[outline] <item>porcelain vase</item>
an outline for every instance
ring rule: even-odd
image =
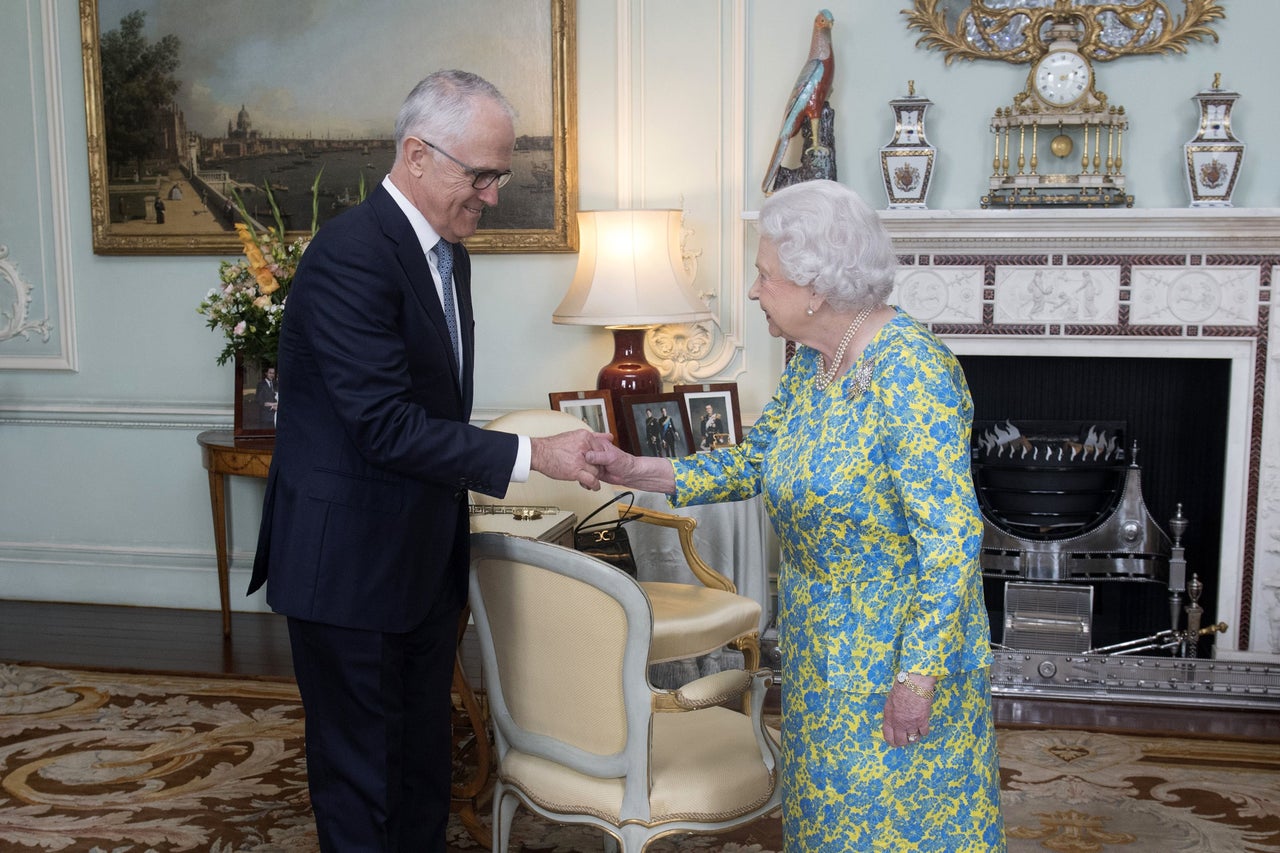
[[[1231,207],[1232,197],[1244,159],[1245,144],[1234,136],[1231,126],[1231,113],[1234,103],[1240,97],[1238,93],[1220,88],[1220,75],[1215,75],[1213,88],[1202,91],[1191,98],[1199,104],[1200,120],[1196,135],[1184,145],[1185,167],[1191,207]]]
[[[914,82],[910,82],[908,96],[893,100],[889,104],[894,113],[895,130],[892,141],[880,149],[881,169],[890,209],[926,209],[928,192],[932,178],[936,149],[926,140],[924,124],[925,111],[933,103],[926,98],[914,95]]]

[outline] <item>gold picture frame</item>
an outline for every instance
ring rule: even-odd
[[[282,207],[290,199],[286,227],[291,238],[309,236],[313,209],[319,208],[321,221],[359,199],[359,185],[372,190],[395,158],[391,129],[400,100],[431,67],[406,71],[404,54],[377,45],[408,28],[420,28],[418,55],[435,56],[428,43],[439,42],[456,51],[471,38],[486,38],[486,49],[467,52],[457,65],[485,76],[512,98],[518,114],[538,123],[538,132],[524,134],[517,123],[516,175],[503,191],[505,203],[490,211],[492,223],[464,242],[472,253],[576,252],[577,248],[576,0],[548,0],[550,31],[548,40],[523,38],[510,19],[531,8],[527,0],[481,0],[430,15],[394,14],[384,5],[360,6],[360,43],[347,52],[315,53],[327,68],[353,62],[349,76],[382,88],[405,73],[413,75],[393,92],[395,103],[385,110],[385,130],[365,138],[254,131],[249,119],[226,112],[227,137],[189,131],[181,88],[163,115],[153,116],[157,131],[141,143],[154,157],[109,155],[100,15],[105,10],[109,46],[115,46],[125,17],[136,11],[166,18],[163,39],[172,34],[180,47],[185,34],[194,44],[211,20],[234,24],[238,0],[209,0],[196,10],[161,0],[79,0],[85,100],[93,252],[111,255],[238,255],[242,249],[231,224],[236,218],[228,188],[238,185],[255,218],[268,226],[274,222],[264,184]],[[287,103],[302,91],[281,91],[281,75],[257,64],[250,80],[246,71],[234,93],[217,95],[226,104],[236,103],[259,77],[270,84],[272,97]],[[502,81],[550,74],[550,85],[531,86],[527,104],[505,88]],[[343,178],[354,170],[362,180],[336,178],[337,162],[322,184],[306,160],[336,161],[340,152]],[[509,50],[494,42],[493,28],[475,22],[504,20],[511,30]],[[250,181],[247,160],[266,153],[279,158],[281,170],[256,162]],[[335,15],[312,14],[316,29],[342,27]],[[184,84],[208,98],[209,80],[197,76]],[[550,138],[541,134],[547,112],[550,116]],[[249,39],[250,31],[240,26],[241,38]],[[235,162],[247,171],[237,177]],[[127,150],[112,141],[112,151]]]

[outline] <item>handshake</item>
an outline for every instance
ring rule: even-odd
[[[675,488],[674,472],[669,459],[637,457],[618,448],[610,434],[576,430],[545,437],[531,437],[531,468],[546,476],[560,480],[576,480],[584,489],[599,490],[601,482],[645,490],[672,493]]]

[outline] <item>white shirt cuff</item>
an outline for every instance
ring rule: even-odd
[[[528,481],[531,469],[531,442],[529,437],[524,435],[517,435],[518,441],[518,450],[510,481],[514,483],[523,483]]]

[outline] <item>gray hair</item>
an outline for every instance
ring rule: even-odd
[[[811,180],[789,186],[774,193],[760,207],[758,231],[776,246],[781,273],[790,281],[803,286],[810,286],[837,310],[851,310],[881,304],[892,290],[897,262],[890,237],[875,212],[851,189],[830,180]]]
[[[494,85],[474,73],[457,70],[441,70],[430,75],[419,82],[406,98],[397,116],[395,131],[397,151],[402,150],[404,139],[408,136],[416,136],[446,147],[458,141],[466,131],[479,99],[486,98],[500,106],[514,122],[515,111],[511,104]]]

